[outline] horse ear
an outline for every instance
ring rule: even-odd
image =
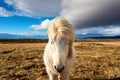
[[[72,58],[72,54],[73,54],[72,48],[73,42],[71,41],[69,42],[68,51],[68,56],[66,57],[71,58]]]

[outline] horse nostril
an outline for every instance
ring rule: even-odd
[[[54,67],[57,71],[57,66],[55,66]]]
[[[65,67],[63,66],[62,70],[64,70]]]
[[[64,70],[65,66],[60,67],[58,66],[54,66],[55,69],[60,73]]]

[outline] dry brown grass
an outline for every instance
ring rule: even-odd
[[[117,42],[75,42],[74,44],[76,49],[77,57],[76,55],[76,60],[71,72],[70,80],[106,80],[110,79],[113,80],[120,79],[120,42],[116,41]],[[10,43],[8,44],[0,44],[0,80],[48,80],[48,76],[45,70],[45,67],[43,61],[43,51],[46,44],[47,43],[14,43],[10,44]]]

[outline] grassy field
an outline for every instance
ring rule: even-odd
[[[120,41],[102,42],[98,41],[96,42],[86,41],[88,42],[81,41],[83,42],[74,42],[74,45],[76,49],[77,57],[76,55],[76,60],[74,65],[72,68],[70,76],[70,80],[120,80]],[[0,43],[0,80],[49,80],[48,77],[47,72],[46,74],[45,67],[43,61],[43,54],[46,43]]]

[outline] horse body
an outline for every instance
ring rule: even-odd
[[[76,54],[75,53],[75,49],[72,43],[73,43],[74,37],[73,29],[69,23],[67,22],[66,21],[66,20],[62,18],[57,18],[59,19],[56,19],[53,21],[48,29],[49,42],[48,43],[45,48],[44,55],[44,61],[46,68],[46,70],[49,76],[50,80],[57,80],[58,75],[60,79],[61,80],[69,80],[69,77],[70,69],[75,59]],[[70,33],[68,35],[68,31],[72,33]],[[61,25],[60,26],[60,27],[57,26]]]

